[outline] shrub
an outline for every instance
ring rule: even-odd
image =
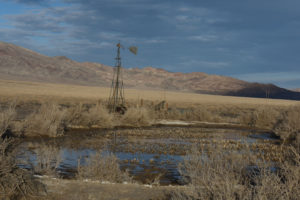
[[[3,110],[0,114],[0,136],[1,138],[12,125],[14,118],[15,120],[16,115],[15,106],[10,104],[8,108]]]
[[[40,199],[46,195],[46,189],[41,183],[34,179],[33,175],[28,171],[24,169],[20,169],[16,164],[15,159],[15,155],[11,149],[13,145],[14,141],[12,140],[0,140],[0,195],[0,199]]]
[[[126,181],[131,181],[131,179],[128,174],[128,172],[122,172],[118,163],[118,159],[115,155],[111,154],[106,154],[105,156],[102,152],[98,152],[96,153],[85,160],[86,164],[86,165],[82,166],[79,159],[78,164],[78,173],[77,177],[80,178],[86,178],[94,180],[107,181],[116,182],[118,183]]]
[[[185,199],[234,199],[238,199],[251,194],[242,187],[239,187],[240,184],[247,181],[245,177],[242,175],[245,168],[250,162],[252,160],[250,154],[247,159],[242,159],[243,154],[237,154],[233,152],[228,152],[226,153],[219,148],[221,147],[210,144],[211,149],[198,149],[198,147],[193,147],[192,151],[185,157],[182,165],[179,165],[179,171],[184,178],[184,182],[189,185],[189,189],[182,193],[175,193],[173,199],[179,199],[179,197]]]
[[[240,115],[240,123],[245,125],[247,126],[260,128],[267,129],[272,129],[276,122],[279,115],[279,114],[275,108],[271,107],[263,106],[265,107],[259,107],[254,110],[250,112],[243,113],[241,117]]]
[[[284,141],[289,140],[290,140],[295,147],[300,153],[300,106],[293,106],[282,112],[276,124],[275,124],[273,129],[275,133],[281,137]]]
[[[64,134],[65,126],[64,118],[65,116],[65,110],[61,110],[58,105],[54,104],[47,104],[47,103],[42,105],[38,111],[32,114],[26,119],[25,124],[25,135],[28,136],[42,136],[55,137],[60,136]]]
[[[272,129],[276,122],[279,115],[279,114],[274,107],[270,107],[264,106],[266,107],[259,107],[256,111],[257,120],[256,121],[256,126],[260,128],[271,129]]]
[[[87,124],[87,120],[85,116],[84,117],[84,113],[88,112],[88,108],[86,108],[82,103],[78,103],[80,104],[73,105],[68,108],[66,112],[65,121],[68,126],[79,126],[81,125],[86,126]]]
[[[170,194],[172,200],[197,199],[283,199],[297,199],[300,195],[299,186],[300,188],[300,155],[293,147],[287,150],[291,155],[281,163],[278,163],[276,172],[272,170],[273,164],[263,160],[256,159],[252,152],[248,150],[244,152],[235,152],[231,150],[227,151],[217,146],[212,146],[211,148],[201,149],[194,147],[190,154],[184,158],[183,164],[179,166],[179,171],[184,178],[185,183],[190,184],[184,190],[174,191]]]
[[[59,149],[53,147],[45,144],[42,145],[42,148],[35,149],[36,159],[35,164],[33,164],[30,162],[28,163],[32,165],[31,168],[33,169],[34,173],[46,175],[56,176],[56,170],[59,166],[60,162],[61,162],[62,158],[60,154]]]
[[[86,123],[88,127],[96,126],[102,128],[109,128],[113,127],[113,115],[110,113],[108,111],[103,105],[99,104],[97,104],[97,105],[89,109],[88,112],[87,112],[83,114],[83,118],[85,118]]]
[[[121,118],[121,124],[124,125],[134,126],[137,127],[149,125],[151,124],[152,120],[150,116],[149,111],[145,108],[138,108],[130,107],[126,112]]]

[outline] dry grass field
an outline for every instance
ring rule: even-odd
[[[5,80],[0,80],[0,90],[1,98],[15,98],[25,100],[63,100],[61,99],[76,101],[88,100],[92,101],[99,100],[104,100],[108,98],[110,90],[110,88],[62,84],[56,84],[32,82]],[[258,105],[287,106],[298,104],[300,104],[300,102],[296,101],[272,99],[237,97],[201,94],[165,91],[157,90],[149,90],[125,89],[125,96],[129,101],[142,99],[152,101],[158,101],[166,99],[169,103],[186,104],[212,104],[225,105],[229,104]]]
[[[45,130],[43,135],[48,135],[52,137],[61,136],[66,127],[85,127],[112,128],[118,126],[132,126],[137,127],[149,125],[156,121],[164,119],[169,120],[197,121],[219,123],[224,123],[237,124],[243,126],[265,129],[278,132],[278,135],[283,135],[283,127],[291,132],[285,123],[294,124],[291,126],[297,126],[297,113],[292,113],[299,109],[300,101],[255,98],[237,97],[201,94],[178,92],[151,90],[125,89],[125,96],[128,110],[124,116],[117,116],[109,114],[105,106],[110,92],[109,88],[87,86],[60,84],[4,80],[0,80],[0,101],[2,111],[6,108],[11,107],[9,111],[12,113],[16,110],[17,120],[24,120],[19,124],[9,126],[20,133],[25,130],[33,136],[35,132],[42,132],[39,130]],[[163,110],[157,110],[155,105],[164,100],[168,103]],[[287,121],[287,117],[294,120]]]

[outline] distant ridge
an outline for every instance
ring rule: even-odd
[[[300,92],[300,88],[295,88],[297,89],[294,89],[291,91]]]
[[[3,42],[0,42],[0,79],[6,79],[32,81],[86,85],[97,86],[110,86],[113,72],[113,67],[97,63],[88,63],[90,62],[81,63],[74,61],[64,56],[48,57],[25,48],[19,47],[15,45]],[[300,92],[292,91],[269,84],[251,83],[233,78],[216,75],[209,75],[203,72],[183,73],[178,73],[169,72],[163,69],[150,67],[142,68],[131,68],[123,70],[123,76],[125,87],[132,88],[154,89],[178,91],[183,91],[199,93],[225,95],[235,96],[268,98],[300,100]]]

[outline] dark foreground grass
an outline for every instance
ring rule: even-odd
[[[46,191],[45,186],[38,181],[34,178],[32,173],[27,170],[17,167],[15,160],[14,147],[16,142],[12,139],[8,140],[6,139],[4,140],[0,139],[0,199],[18,200],[19,199],[42,199],[46,197]]]
[[[283,162],[274,164],[258,158],[248,149],[243,149],[242,152],[238,152],[225,150],[218,146],[209,145],[204,148],[195,146],[184,160],[184,161],[179,167],[179,171],[184,178],[185,184],[189,184],[187,188],[183,190],[171,192],[169,198],[176,200],[217,199],[234,199],[238,200],[243,199],[251,200],[266,199],[271,199],[294,200],[299,199],[300,193],[300,155],[293,146],[286,149]]]

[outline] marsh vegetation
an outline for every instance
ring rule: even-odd
[[[69,101],[2,101],[0,120],[1,150],[0,195],[13,199],[46,197],[46,186],[53,187],[48,185],[43,185],[34,175],[62,178],[81,181],[99,181],[99,183],[126,183],[140,185],[149,185],[155,187],[169,187],[167,191],[161,195],[160,199],[297,199],[300,195],[298,190],[300,181],[300,128],[299,124],[300,114],[300,105],[285,106],[241,104],[210,104],[170,103],[166,109],[155,110],[156,101],[144,101],[142,106],[139,101],[132,101],[128,103],[128,110],[125,115],[118,115],[107,112],[104,101],[73,102]],[[162,120],[169,121],[194,122],[185,126],[177,125],[161,125]],[[54,191],[47,198],[56,198]]]

